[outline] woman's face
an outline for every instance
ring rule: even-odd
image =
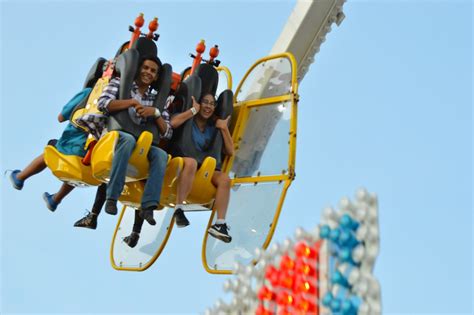
[[[201,105],[199,113],[200,116],[205,119],[209,119],[213,114],[214,113],[216,104],[214,96],[211,94],[206,94],[201,100]]]

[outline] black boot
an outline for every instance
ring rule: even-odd
[[[97,226],[97,215],[93,213],[89,212],[86,216],[76,222],[75,222],[74,226],[76,227],[80,227],[87,228],[95,230]]]
[[[191,223],[189,221],[184,214],[184,211],[181,209],[179,208],[175,210],[174,214],[175,222],[178,228],[182,228],[187,226]]]
[[[116,215],[118,211],[117,208],[117,201],[112,199],[107,199],[105,205],[105,212],[112,215]]]
[[[136,232],[132,232],[129,236],[125,237],[123,240],[129,247],[133,248],[137,245],[139,238],[140,234]]]

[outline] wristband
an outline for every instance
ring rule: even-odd
[[[155,112],[154,116],[155,118],[159,118],[161,115],[161,114],[158,108],[155,108]]]
[[[194,117],[197,113],[197,111],[195,107],[191,107],[191,109],[190,109]]]

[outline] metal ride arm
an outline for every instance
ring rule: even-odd
[[[289,52],[293,54],[298,65],[298,82],[300,82],[308,71],[309,67],[314,61],[315,55],[319,52],[321,44],[325,41],[325,37],[331,30],[331,26],[334,22],[339,26],[342,22],[345,16],[342,10],[343,5],[346,0],[318,0],[308,1],[298,0],[285,26],[269,54],[275,54],[285,52]]]

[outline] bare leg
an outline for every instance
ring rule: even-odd
[[[212,183],[217,189],[214,207],[217,213],[217,219],[225,219],[226,214],[229,201],[230,197],[230,193],[231,181],[227,174],[223,173],[219,171],[215,171],[211,181]]]
[[[189,194],[191,190],[194,179],[197,169],[197,161],[192,158],[187,158],[183,158],[184,162],[183,170],[182,170],[180,175],[178,179],[177,192],[177,197],[176,204],[182,204]]]
[[[46,168],[46,165],[44,160],[44,156],[42,153],[41,155],[37,157],[26,167],[20,172],[16,175],[17,178],[21,180],[25,180],[34,175],[42,171]]]
[[[67,196],[74,188],[74,186],[71,186],[65,183],[63,183],[58,192],[53,195],[53,197],[52,197],[55,202],[59,204],[65,196]]]

